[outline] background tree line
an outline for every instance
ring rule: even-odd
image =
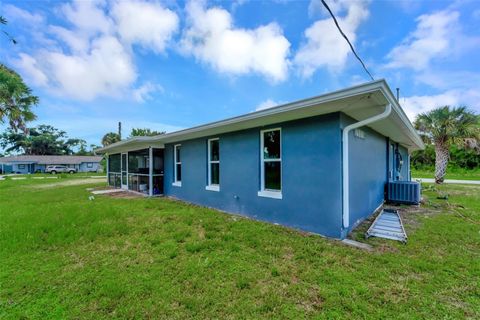
[[[10,127],[4,132],[0,134],[0,147],[4,149],[5,154],[42,155],[94,155],[96,149],[101,146],[93,144],[87,145],[86,140],[75,138],[69,138],[66,132],[58,129],[50,125],[46,125],[42,124],[35,127],[25,127],[25,131]],[[143,128],[133,128],[128,138],[139,136],[151,136],[164,134],[164,132]],[[103,136],[101,143],[105,146],[121,140],[119,133],[110,132]]]
[[[119,126],[118,133],[113,132],[109,132],[104,135],[101,140],[101,142],[104,147],[122,140],[121,131],[121,123],[119,123]],[[158,135],[165,134],[165,131],[158,131],[152,130],[148,128],[132,128],[131,132],[128,138],[131,138],[139,136],[154,136]]]
[[[471,149],[456,145],[457,144],[452,144],[449,149],[450,156],[447,168],[458,169],[466,169],[471,170],[480,168],[480,150]],[[433,170],[435,166],[435,146],[432,144],[427,144],[425,150],[415,151],[412,153],[411,160],[411,166],[418,170]]]
[[[411,164],[416,168],[431,168],[434,164],[435,172],[435,183],[443,183],[448,166],[458,167],[466,169],[475,169],[479,167],[480,159],[480,116],[473,111],[463,106],[458,107],[444,106],[432,110],[428,112],[419,114],[414,121],[414,125],[420,134],[423,140],[427,144],[425,150],[413,152]]]
[[[49,125],[38,125],[40,126],[28,128],[24,131],[19,131],[12,128],[7,129],[4,133],[0,134],[0,145],[7,154],[42,155],[70,155],[80,153],[86,155],[93,154],[93,150],[97,147],[94,145],[90,146],[90,150],[87,150],[85,140],[74,138],[68,138],[66,132],[55,128]]]

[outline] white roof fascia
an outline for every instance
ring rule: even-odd
[[[309,107],[352,97],[377,91],[381,91],[387,101],[392,104],[394,111],[399,116],[403,123],[405,128],[404,132],[420,149],[424,148],[424,144],[406,115],[393,95],[385,80],[381,79],[352,87],[332,92],[319,96],[281,105],[264,110],[257,111],[239,116],[194,127],[165,134],[149,137],[135,137],[129,140],[121,141],[105,147],[96,150],[97,153],[115,152],[119,152],[120,147],[125,147],[125,150],[131,150],[130,144],[135,145],[135,143],[157,143],[160,147],[161,144],[191,139],[197,137],[201,132],[223,127],[227,127],[236,124],[243,123],[262,118],[268,119],[272,116]],[[223,133],[229,132],[228,128]],[[325,113],[336,112],[334,111],[329,111]]]
[[[425,147],[424,143],[414,127],[401,107],[398,101],[393,94],[386,82],[383,80],[382,86],[382,90],[385,97],[392,105],[394,110],[400,118],[407,128],[404,133],[409,136],[412,140],[420,149],[424,149]]]
[[[136,137],[114,143],[105,147],[100,148],[95,150],[95,153],[99,153],[99,154],[115,152],[115,153],[119,152],[135,150],[151,147],[162,148],[165,146],[160,142],[158,138],[159,136],[153,137]]]

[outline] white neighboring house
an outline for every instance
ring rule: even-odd
[[[64,165],[70,168],[75,168],[79,172],[97,172],[102,170],[100,163],[102,156],[73,156],[67,155],[63,156],[51,155],[23,155],[19,156],[0,157],[0,169],[2,173],[17,173],[24,174],[40,172],[45,172],[46,167],[50,165]]]

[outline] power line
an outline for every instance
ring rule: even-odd
[[[336,18],[331,10],[325,1],[326,0],[321,0],[322,3],[330,14],[337,28],[350,47],[351,50],[362,66],[371,79],[374,80],[373,76],[371,74],[368,70],[365,64],[359,56],[348,38],[341,28]]]

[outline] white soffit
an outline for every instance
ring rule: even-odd
[[[113,152],[119,152],[126,149],[139,148],[151,146],[163,147],[164,144],[192,139],[258,127],[262,127],[288,121],[336,112],[342,112],[358,121],[368,118],[382,112],[387,104],[392,104],[393,111],[389,117],[368,126],[376,131],[406,146],[411,150],[420,149],[424,147],[423,143],[393,95],[384,79],[364,84],[315,97],[290,103],[224,120],[166,134],[153,137],[138,137],[131,140],[122,141],[97,150],[98,153]]]

